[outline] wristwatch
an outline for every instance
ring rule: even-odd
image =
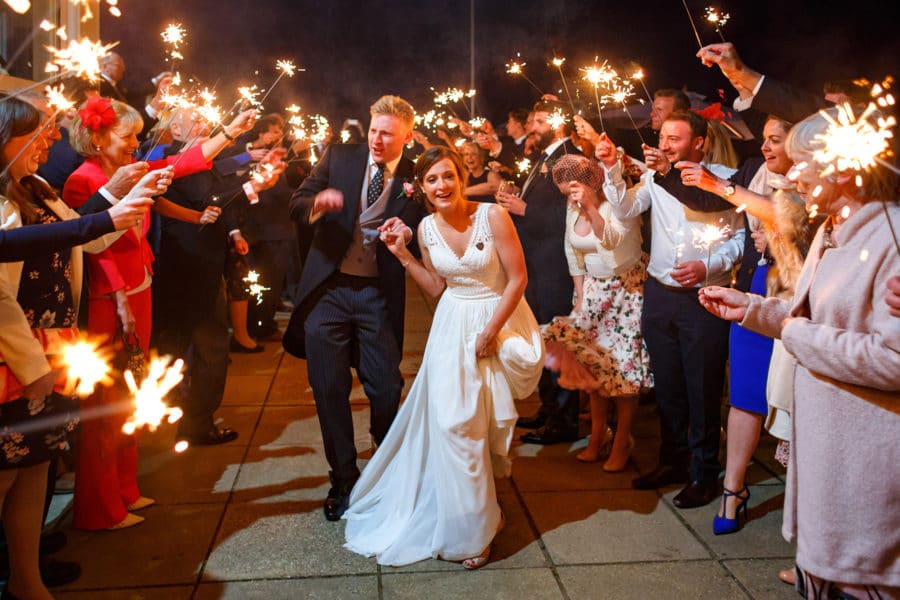
[[[733,184],[729,184],[727,185],[726,185],[723,191],[723,195],[725,199],[729,199],[730,198],[734,195],[736,190],[734,185]]]

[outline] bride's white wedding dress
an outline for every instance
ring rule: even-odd
[[[501,518],[493,479],[510,475],[509,448],[517,415],[513,400],[530,394],[537,384],[543,365],[542,335],[526,301],[521,300],[498,336],[498,353],[490,358],[476,359],[475,340],[496,310],[507,280],[495,248],[488,217],[491,204],[481,204],[474,213],[472,233],[464,254],[458,257],[441,236],[431,215],[423,221],[422,236],[435,269],[448,284],[437,306],[420,370],[384,441],[369,462],[352,491],[346,513],[346,548],[360,554],[377,557],[379,564],[399,566],[430,558],[460,560],[478,555],[493,539]]]

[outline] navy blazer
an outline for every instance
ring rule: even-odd
[[[52,250],[62,250],[86,243],[101,236],[114,231],[112,219],[106,211],[70,220],[64,220],[48,224],[32,224],[8,230],[0,230],[0,262],[15,262],[24,260],[37,252],[44,252]]]
[[[527,203],[524,216],[512,215],[512,219],[520,239],[526,264],[528,282],[525,292],[525,298],[540,324],[548,323],[554,316],[567,315],[571,312],[573,296],[573,282],[569,273],[564,244],[566,225],[567,199],[553,181],[551,164],[566,154],[583,155],[570,141],[566,140],[553,153],[545,164],[547,168],[546,173],[537,172],[521,198]],[[534,169],[542,168],[535,163]]]
[[[312,238],[301,275],[298,303],[292,315],[283,343],[285,350],[300,358],[306,358],[304,324],[307,316],[320,296],[328,279],[337,272],[353,240],[353,232],[360,213],[360,200],[364,178],[368,163],[369,150],[367,144],[335,144],[330,146],[312,173],[293,194],[290,205],[290,216],[297,223],[308,223],[316,195],[325,189],[332,188],[342,192],[344,201],[342,211],[323,214],[312,226]],[[387,302],[389,317],[399,347],[402,351],[405,302],[405,269],[380,241],[375,250],[381,288]],[[414,238],[419,222],[427,213],[423,205],[403,193],[403,183],[413,180],[413,161],[401,157],[393,177],[383,218],[399,217],[413,232]],[[410,249],[416,251],[414,239]]]

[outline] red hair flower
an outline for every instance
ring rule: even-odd
[[[716,121],[721,122],[725,120],[725,115],[721,107],[721,103],[714,103],[703,109],[696,109],[694,112],[705,119],[712,121]]]
[[[87,101],[84,107],[77,112],[82,121],[83,126],[95,132],[112,125],[116,121],[117,117],[109,99],[98,96],[92,96]]]

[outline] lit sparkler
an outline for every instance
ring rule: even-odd
[[[569,91],[562,67],[566,59],[555,55],[551,62],[558,70],[563,87],[569,102],[572,112],[575,113],[576,111],[572,97]]]
[[[567,122],[568,118],[561,110],[557,108],[552,113],[548,115],[547,122],[551,128],[556,129],[563,126]]]
[[[627,103],[628,98],[633,95],[633,86],[628,79],[622,78],[617,78],[612,92],[610,95],[614,102],[621,104],[624,111],[641,141],[642,146],[647,145],[641,133],[628,108]]]
[[[531,163],[530,159],[526,158],[522,158],[522,159],[516,162],[516,166],[519,173],[522,174],[528,173],[531,169]]]
[[[340,136],[341,142],[342,143],[346,144],[349,140],[351,135],[350,131],[346,129],[342,129],[340,132]]]
[[[280,72],[259,103],[261,106],[284,76],[293,77],[298,70],[298,68],[289,60],[278,60],[276,63],[276,69]],[[299,69],[301,71],[305,71],[305,69]]]
[[[100,62],[118,42],[104,45],[100,42],[94,42],[87,38],[83,39],[70,41],[67,47],[59,49],[49,46],[45,47],[51,55],[51,59],[45,67],[45,72],[62,73],[59,77],[71,75],[87,79],[92,82],[100,79]]]
[[[706,275],[704,282],[704,287],[708,284],[709,271],[708,265],[710,261],[712,248],[715,243],[730,236],[732,230],[726,225],[719,227],[711,224],[707,224],[700,230],[693,233],[693,246],[701,251],[705,250],[707,252]]]
[[[248,284],[247,291],[249,294],[255,298],[258,305],[263,301],[263,293],[270,290],[270,288],[266,287],[259,282],[259,274],[252,269],[243,280],[244,282]]]
[[[823,168],[820,175],[824,177],[849,171],[862,171],[872,167],[877,163],[883,164],[889,168],[897,169],[879,157],[888,152],[896,121],[893,115],[887,117],[873,114],[879,110],[875,102],[871,102],[859,117],[855,117],[850,104],[838,106],[838,115],[836,119],[823,110],[819,113],[830,123],[825,132],[816,136],[823,146],[813,152],[813,160]]]
[[[730,18],[730,14],[721,12],[715,7],[710,6],[705,9],[705,17],[707,22],[713,25],[716,32],[719,36],[723,44],[725,40],[722,30]]]
[[[520,60],[521,56],[518,52],[515,59],[511,59],[506,65],[506,73],[513,75],[521,76],[521,77],[526,80],[542,97],[544,93],[532,80],[525,75],[524,68],[526,64],[525,62]]]
[[[124,379],[133,398],[134,406],[134,412],[124,424],[122,429],[127,435],[131,435],[140,428],[147,427],[154,432],[164,419],[169,423],[176,423],[183,415],[181,408],[168,406],[164,400],[165,396],[183,380],[184,363],[183,359],[177,359],[170,365],[171,358],[167,357],[153,359],[150,364],[147,377],[137,386],[132,370],[125,370]]]
[[[110,385],[113,381],[111,375],[112,370],[111,361],[113,354],[111,347],[101,347],[101,340],[83,338],[62,348],[61,355],[62,363],[65,367],[67,380],[66,387],[67,392],[76,394],[82,397],[86,397],[93,393],[97,384]]]
[[[593,65],[580,69],[584,73],[583,79],[587,81],[592,85],[602,132],[605,133],[605,126],[603,121],[602,112],[603,104],[599,90],[602,84],[606,90],[617,77],[617,73],[613,69],[609,67],[606,61],[599,65],[597,63],[598,59],[596,57]],[[602,97],[604,101],[606,97],[605,93]]]

